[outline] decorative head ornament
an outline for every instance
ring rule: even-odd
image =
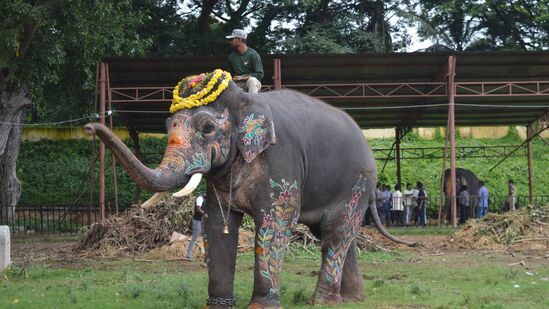
[[[173,97],[172,104],[169,112],[174,113],[179,110],[184,108],[189,109],[201,106],[206,105],[216,100],[219,95],[227,88],[229,83],[232,78],[230,73],[217,68],[215,71],[207,73],[203,73],[199,75],[189,76],[181,80],[175,87],[173,91]]]

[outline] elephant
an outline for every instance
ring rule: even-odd
[[[166,120],[168,142],[163,159],[157,168],[150,169],[143,165],[109,129],[98,123],[87,123],[84,130],[89,134],[96,134],[114,154],[120,163],[140,186],[152,192],[163,192],[182,188],[188,194],[196,184],[196,175],[204,175],[207,181],[207,194],[203,228],[209,281],[207,304],[209,308],[231,308],[235,306],[233,291],[239,229],[244,213],[252,217],[256,227],[255,243],[254,286],[248,308],[280,308],[280,274],[285,252],[288,246],[292,227],[299,222],[306,225],[321,242],[322,263],[316,286],[309,304],[334,304],[350,301],[363,301],[365,296],[361,272],[358,267],[355,239],[367,208],[371,207],[375,223],[383,235],[395,241],[412,244],[391,236],[380,223],[375,204],[376,167],[372,152],[359,127],[346,113],[321,101],[296,91],[284,90],[253,94],[242,91],[232,80],[228,72],[217,70],[183,79],[174,90],[174,100],[171,107],[173,115]]]
[[[456,168],[456,188],[455,193],[457,197],[459,189],[463,185],[467,185],[467,190],[471,198],[470,201],[470,205],[473,215],[475,212],[476,207],[478,204],[478,195],[480,187],[478,177],[471,171],[466,169],[460,168]],[[452,194],[450,188],[451,190],[450,177],[450,169],[446,169],[444,175],[443,183],[444,185],[443,187],[445,195],[445,204],[443,212],[442,217],[450,221],[450,212],[451,198]],[[459,207],[457,211],[459,215]]]

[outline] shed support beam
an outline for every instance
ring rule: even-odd
[[[534,206],[534,192],[533,167],[533,163],[532,158],[533,154],[532,145],[533,133],[532,124],[531,124],[527,126],[527,135],[528,163],[528,169],[529,191],[529,195],[530,205]]]
[[[275,90],[279,90],[282,88],[281,79],[281,59],[274,59],[273,61],[274,69],[273,82],[274,88]]]
[[[111,152],[112,158],[113,180],[114,189],[115,209],[117,215],[119,211],[118,194],[117,174],[116,165],[116,159],[114,153]],[[109,70],[108,64],[109,63],[105,64],[107,74],[106,78],[108,97],[108,103],[109,111],[111,111],[111,114],[109,116],[109,125],[112,132],[113,128],[113,122],[112,105],[112,101],[110,85]]]
[[[100,159],[100,195],[99,199],[100,205],[100,214],[101,222],[104,222],[105,216],[105,158],[105,144],[100,140],[100,149],[99,153]],[[105,63],[101,63],[100,66],[100,123],[105,126],[106,104],[106,94],[107,90],[106,83],[106,67]]]
[[[395,131],[396,143],[395,147],[396,169],[397,184],[398,184],[402,185],[401,172],[401,163],[400,146],[402,129],[401,127],[397,127]]]
[[[456,56],[448,56],[448,81],[449,105],[448,120],[450,147],[450,184],[451,206],[451,219],[453,227],[457,227],[456,202],[456,167],[455,136],[455,74]]]

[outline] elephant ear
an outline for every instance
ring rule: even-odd
[[[273,122],[272,112],[268,105],[262,102],[248,102],[238,111],[237,122],[237,146],[248,164],[252,161],[271,144],[276,144],[276,139],[275,130]]]

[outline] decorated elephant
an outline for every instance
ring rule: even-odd
[[[249,308],[279,308],[280,276],[284,255],[289,243],[292,226],[299,222],[308,226],[313,234],[321,240],[322,263],[315,291],[311,299],[312,304],[364,300],[362,275],[358,268],[355,245],[355,239],[367,208],[375,203],[376,166],[371,151],[358,126],[347,114],[320,101],[298,92],[285,90],[258,94],[246,94],[232,81],[229,73],[219,70],[208,73],[185,78],[175,87],[170,111],[174,114],[166,121],[168,144],[162,161],[157,169],[150,169],[143,165],[120,140],[101,124],[89,122],[84,129],[90,134],[97,134],[112,151],[123,166],[140,186],[154,192],[160,192],[184,188],[175,195],[187,194],[193,190],[202,174],[207,178],[207,204],[204,217],[204,233],[209,279],[207,305],[211,308],[235,307],[233,291],[239,227],[244,213],[252,216],[256,224],[254,286]],[[377,226],[386,237],[396,241],[382,226],[374,206],[371,210]]]

